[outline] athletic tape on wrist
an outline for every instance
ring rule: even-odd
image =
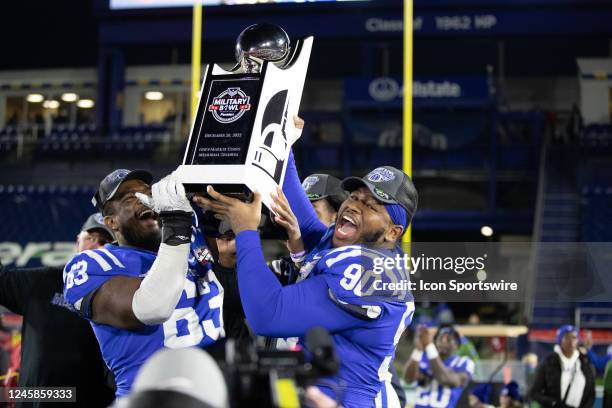
[[[438,358],[439,356],[438,350],[437,349],[433,343],[431,343],[426,346],[425,350],[428,360],[432,360]]]

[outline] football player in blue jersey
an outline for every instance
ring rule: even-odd
[[[150,187],[152,175],[145,171],[120,169],[109,174],[101,182],[93,202],[102,212],[105,224],[114,232],[117,242],[99,249],[84,251],[74,256],[64,270],[64,295],[80,315],[90,320],[106,363],[116,376],[117,397],[129,393],[135,374],[148,357],[162,347],[175,348],[194,346],[207,346],[223,336],[221,311],[224,292],[211,270],[202,268],[201,253],[190,252],[192,239],[192,208],[185,195],[184,187],[172,174]],[[197,268],[189,268],[188,257],[197,260]]]
[[[474,372],[474,362],[468,357],[454,354],[458,348],[461,340],[459,333],[451,326],[440,327],[432,340],[430,330],[424,326],[418,326],[415,340],[415,349],[412,354],[404,369],[404,379],[410,383],[418,382],[416,407],[423,408],[452,408],[456,406],[464,389],[470,381]]]
[[[416,209],[417,193],[409,177],[401,171],[389,166],[376,169],[362,179],[353,177],[343,181],[343,188],[351,193],[339,210],[337,223],[329,227],[319,221],[299,181],[292,154],[290,156],[283,187],[288,201],[280,188],[275,199],[275,220],[288,230],[290,250],[296,258],[301,244],[306,252],[298,283],[283,287],[265,264],[257,228],[260,222],[261,196],[255,192],[253,202],[247,203],[220,194],[209,186],[209,198],[198,197],[193,200],[230,223],[236,235],[238,282],[241,297],[248,322],[258,335],[280,337],[303,337],[310,328],[321,325],[332,334],[341,364],[338,374],[321,380],[317,386],[328,396],[339,399],[344,407],[398,407],[399,403],[390,383],[389,367],[393,361],[396,346],[414,311],[412,295],[408,290],[392,289],[388,283],[409,281],[408,271],[384,261],[401,254],[400,241]]]

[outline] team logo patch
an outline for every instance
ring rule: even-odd
[[[380,189],[379,188],[375,188],[374,191],[380,198],[387,199],[387,200],[389,199],[389,195]]]
[[[320,180],[318,176],[309,176],[303,181],[302,186],[304,190],[308,190],[312,187],[320,181],[318,180]]]
[[[117,180],[121,179],[127,175],[130,171],[126,169],[119,169],[112,173],[109,177],[110,181],[113,182],[117,181]]]
[[[197,260],[200,264],[205,265],[211,263],[213,260],[212,254],[210,252],[207,247],[200,247],[195,250],[196,261]]]
[[[394,179],[395,179],[395,174],[391,171],[383,167],[379,167],[374,170],[368,175],[367,179],[372,182],[383,182],[390,181]]]
[[[221,123],[231,123],[239,119],[247,111],[251,109],[250,101],[250,97],[243,92],[240,88],[228,88],[216,97],[214,97],[208,109],[216,120]]]

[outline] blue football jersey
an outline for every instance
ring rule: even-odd
[[[444,386],[438,383],[436,379],[434,378],[429,366],[429,362],[425,354],[424,354],[419,366],[420,371],[425,375],[428,381],[425,385],[419,385],[417,388],[417,399],[415,408],[452,408],[456,406],[462,394],[464,387],[454,387]],[[474,372],[474,363],[469,357],[454,355],[450,355],[442,364],[456,372],[463,372],[467,374],[471,380]]]
[[[392,406],[387,399],[385,384],[391,384],[391,375],[389,369],[393,362],[396,346],[403,331],[410,324],[414,311],[414,304],[412,295],[408,289],[391,289],[384,285],[391,282],[409,282],[408,271],[393,267],[389,268],[375,268],[375,263],[400,253],[401,249],[391,250],[372,249],[361,245],[332,248],[331,238],[333,234],[333,225],[326,233],[319,245],[308,255],[300,271],[300,279],[306,279],[310,276],[323,275],[328,287],[328,296],[339,307],[362,320],[363,324],[332,334],[336,349],[341,364],[339,372],[336,376],[323,379],[319,385],[323,392],[333,397],[340,397],[345,407],[371,407],[375,405],[385,407]]]
[[[137,371],[152,354],[163,347],[178,348],[194,346],[203,347],[211,344],[224,335],[222,316],[223,290],[212,270],[212,265],[198,230],[194,229],[189,266],[182,295],[170,319],[163,324],[147,326],[141,330],[135,331],[120,329],[90,321],[99,343],[104,360],[115,376],[118,397],[128,394]],[[83,300],[114,276],[130,276],[144,278],[156,258],[156,254],[145,250],[118,246],[109,244],[100,249],[81,252],[73,257],[64,269],[64,296],[75,309],[82,312]]]

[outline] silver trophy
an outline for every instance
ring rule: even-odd
[[[211,64],[206,68],[197,109],[182,164],[178,169],[179,176],[188,192],[206,194],[206,185],[213,185],[217,191],[248,201],[253,191],[259,191],[266,207],[270,208],[271,199],[270,195],[283,180],[290,148],[298,136],[290,127],[293,116],[298,114],[313,40],[312,36],[298,41],[291,47],[289,36],[281,27],[270,24],[255,24],[244,29],[237,38],[235,49],[237,63],[229,72],[216,64]]]
[[[275,63],[278,67],[282,68],[289,56],[290,50],[290,39],[286,32],[280,27],[276,25],[265,23],[252,25],[243,30],[237,38],[235,56],[237,61],[246,73],[259,73],[264,60]]]

